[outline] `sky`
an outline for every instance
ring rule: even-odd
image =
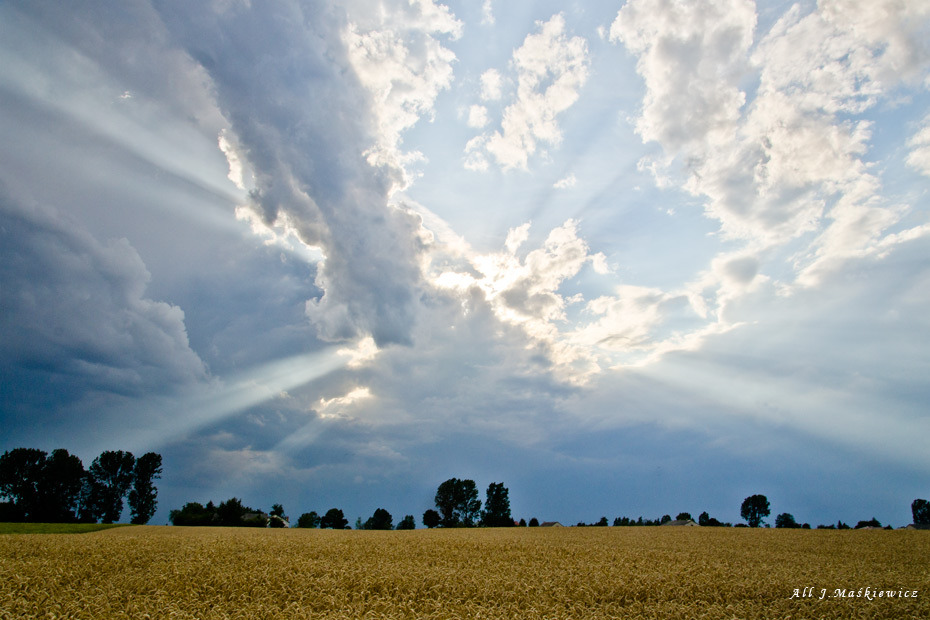
[[[351,523],[385,507],[397,520],[432,508],[436,487],[450,477],[508,486],[513,516],[570,523],[690,512],[736,523],[743,498],[764,493],[773,510],[814,525],[874,518],[897,527],[910,523],[912,499],[930,497],[930,182],[930,3],[897,1],[601,0],[591,2],[231,0],[7,1],[0,10],[0,447],[66,448],[88,465],[103,450],[157,451],[165,458],[154,524],[187,502],[237,498],[258,509],[281,503],[290,517],[340,507]]]

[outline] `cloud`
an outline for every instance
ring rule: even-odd
[[[478,293],[496,320],[516,327],[554,368],[558,378],[565,381],[582,383],[599,368],[594,358],[587,349],[573,345],[560,331],[559,325],[566,321],[566,307],[579,300],[576,295],[567,300],[561,291],[562,283],[577,275],[588,263],[599,273],[606,273],[606,259],[601,253],[590,253],[588,244],[578,236],[578,222],[569,219],[563,225],[551,230],[541,247],[529,251],[522,258],[517,254],[529,237],[530,223],[509,230],[505,243],[505,251],[485,254],[467,250],[465,255],[466,265],[450,266],[446,260],[435,260],[430,281],[437,287],[463,297],[463,302]]]
[[[622,42],[638,57],[637,70],[645,79],[647,88],[641,115],[635,126],[644,140],[656,140],[669,152],[698,147],[706,140],[727,136],[745,101],[745,95],[739,88],[739,83],[748,65],[747,55],[756,21],[754,5],[747,0],[675,4],[645,0],[632,0],[620,10],[610,29],[610,40]]]
[[[330,399],[321,398],[318,405],[318,413],[323,418],[347,417],[354,404],[361,400],[372,398],[371,391],[366,387],[358,387],[350,391],[343,396],[330,398]]]
[[[924,118],[924,120],[918,132],[909,139],[907,143],[911,150],[908,155],[906,160],[908,165],[912,167],[925,176],[930,176],[930,117]]]
[[[398,2],[383,4],[376,19],[368,6],[350,7],[349,22],[344,37],[348,52],[348,58],[358,77],[373,97],[372,110],[376,120],[378,136],[377,143],[368,152],[368,159],[375,166],[390,165],[403,169],[403,164],[421,158],[423,154],[401,152],[400,145],[402,132],[414,126],[422,117],[432,117],[434,102],[440,91],[449,88],[452,82],[455,54],[441,44],[439,37],[443,35],[453,40],[462,36],[463,26],[445,5],[437,5],[431,0],[418,0],[410,3]],[[399,189],[410,183],[403,181]]]
[[[492,0],[484,0],[482,6],[482,24],[487,25],[495,25],[495,18],[493,14]]]
[[[124,238],[99,243],[82,225],[54,209],[34,204],[30,199],[12,195],[0,185],[0,287],[4,292],[0,301],[0,330],[5,335],[0,344],[0,367],[4,376],[4,407],[14,411],[26,402],[62,399],[73,404],[96,399],[100,401],[173,391],[205,380],[209,374],[202,361],[190,347],[181,308],[146,297],[150,275],[135,249]]]
[[[469,107],[468,114],[468,119],[467,123],[469,127],[480,129],[489,123],[488,115],[488,111],[486,107],[478,105],[473,105]]]
[[[552,186],[556,189],[567,189],[571,188],[575,186],[578,181],[573,173],[555,182]]]
[[[563,14],[556,14],[546,22],[537,22],[538,32],[527,36],[520,48],[514,51],[512,63],[517,75],[516,100],[504,110],[500,131],[484,134],[469,141],[466,147],[466,168],[478,170],[486,168],[484,153],[491,155],[503,169],[526,169],[529,157],[535,153],[539,143],[558,145],[562,138],[556,117],[576,103],[581,88],[587,80],[589,63],[587,44],[584,38],[577,36],[569,38],[566,32],[566,24]],[[499,92],[499,80],[494,75],[486,72],[482,77],[482,94],[485,99],[493,99]]]
[[[307,302],[307,314],[324,340],[351,340],[371,335],[379,345],[410,342],[410,330],[415,321],[420,276],[417,256],[420,251],[419,221],[408,213],[388,205],[390,193],[403,179],[403,171],[387,162],[366,157],[373,146],[390,144],[396,133],[412,121],[403,112],[421,113],[429,97],[395,95],[393,79],[405,80],[404,66],[395,62],[396,41],[387,31],[369,36],[360,27],[354,29],[337,11],[315,3],[277,2],[272,6],[260,0],[218,12],[206,5],[164,1],[157,5],[171,36],[202,66],[213,85],[217,105],[227,120],[239,148],[238,157],[249,164],[256,180],[248,207],[267,225],[289,231],[305,245],[319,248],[324,258],[314,283],[324,294]],[[373,67],[386,63],[391,80],[385,83],[379,107],[372,113],[371,91],[356,77],[362,52]],[[417,2],[410,5],[420,23],[439,32],[453,28],[446,13],[428,2]],[[428,92],[439,84],[429,72],[423,86]],[[422,40],[428,59],[435,48],[428,36]],[[356,44],[349,53],[344,36]]]
[[[488,69],[480,76],[481,88],[480,96],[483,101],[496,101],[501,99],[502,95],[502,76],[496,69]]]
[[[624,43],[638,58],[637,71],[643,76],[647,90],[636,128],[645,141],[656,140],[667,153],[661,177],[677,163],[685,178],[682,186],[693,195],[706,197],[706,214],[719,221],[726,238],[743,241],[750,250],[783,246],[805,235],[814,235],[808,251],[797,254],[792,264],[798,285],[815,286],[825,272],[840,267],[847,259],[872,252],[882,237],[909,209],[883,197],[880,180],[864,161],[872,135],[872,123],[840,116],[863,113],[902,82],[916,84],[925,73],[930,51],[919,33],[930,11],[888,2],[876,9],[834,1],[805,16],[796,4],[754,46],[755,6],[743,0],[717,0],[687,5],[635,0],[621,9],[611,28],[611,40]],[[744,84],[756,72],[760,83],[753,99],[748,101]]]

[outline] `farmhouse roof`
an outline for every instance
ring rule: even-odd
[[[540,524],[540,527],[562,527],[562,524],[556,521],[548,521]]]
[[[680,520],[673,520],[665,523],[664,526],[690,526],[696,527],[699,525],[691,519],[686,520],[682,519]]]

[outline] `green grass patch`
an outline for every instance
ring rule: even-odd
[[[5,534],[77,534],[86,533],[108,529],[116,527],[122,527],[126,524],[92,524],[82,523],[78,524],[68,523],[0,523],[0,535]]]

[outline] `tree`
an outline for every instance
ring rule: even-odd
[[[775,521],[775,528],[785,528],[787,529],[798,528],[799,526],[794,517],[789,513],[782,513],[777,515]]]
[[[155,512],[157,505],[157,490],[153,481],[161,477],[162,469],[162,456],[153,452],[148,452],[137,459],[133,471],[132,489],[129,493],[128,499],[131,515],[131,524],[145,524],[151,519]]]
[[[88,471],[84,477],[78,503],[78,520],[82,523],[96,523],[100,518],[103,512],[103,502],[104,490],[101,484],[93,478]]]
[[[527,527],[527,523],[525,519],[526,518],[521,518],[519,524],[520,527]]]
[[[926,526],[930,527],[930,502],[924,499],[916,499],[912,502],[911,507],[914,526]]]
[[[764,517],[770,516],[770,507],[768,499],[763,495],[756,494],[746,498],[741,505],[741,516],[747,523],[751,527],[759,527]]]
[[[424,512],[422,519],[424,526],[431,529],[436,527],[441,523],[441,518],[437,510],[429,509]]]
[[[672,521],[671,516],[667,514],[662,516],[659,522],[660,525],[664,525],[664,524]]]
[[[46,460],[42,469],[38,490],[38,500],[37,519],[46,522],[76,522],[80,497],[86,473],[80,458],[63,449],[55,449]]]
[[[171,510],[169,514],[169,519],[172,524],[176,526],[206,526],[218,524],[217,519],[216,509],[210,501],[206,507],[196,502],[191,502],[186,504],[180,509]]]
[[[320,525],[320,516],[314,511],[302,514],[298,519],[297,524],[297,528],[318,528]]]
[[[489,527],[510,527],[514,524],[511,514],[509,498],[509,490],[501,483],[491,483],[486,492],[485,510],[482,514],[482,525]]]
[[[452,478],[439,485],[435,498],[435,503],[441,517],[441,526],[446,527],[472,527],[479,517],[481,506],[481,501],[477,499],[478,493],[474,480],[460,480],[456,478]]]
[[[229,527],[236,527],[241,526],[247,510],[242,504],[240,499],[233,497],[221,503],[216,510],[218,525]]]
[[[40,503],[40,486],[47,457],[47,453],[41,450],[28,448],[17,448],[3,454],[0,458],[0,495],[9,498],[15,507],[17,513],[21,513],[26,520],[33,521],[38,520]]]
[[[690,513],[686,512],[681,512],[676,516],[676,520],[681,520],[688,521],[692,520],[692,517]]]
[[[699,515],[698,524],[701,526],[708,526],[710,521],[710,515],[705,511]]]
[[[602,516],[598,522],[592,525],[603,527],[609,526],[608,525],[608,520],[606,516]]]
[[[378,508],[370,518],[364,523],[364,529],[373,530],[389,530],[393,529],[393,522],[392,515],[386,510],[382,508]]]
[[[121,451],[106,451],[96,458],[90,466],[89,473],[96,484],[95,490],[99,495],[99,501],[100,517],[103,523],[113,523],[119,519],[123,508],[123,499],[129,490],[134,478],[135,457],[130,452],[126,452]]]
[[[216,517],[217,525],[232,527],[266,527],[269,522],[268,516],[257,510],[244,505],[241,502],[238,498],[233,497],[220,504],[216,509]]]
[[[539,526],[539,522],[537,518],[533,517],[534,518],[531,518],[529,522],[528,527],[537,527]]]
[[[413,515],[405,515],[401,521],[397,524],[396,529],[399,530],[412,530],[416,528],[415,521]]]
[[[860,520],[855,527],[855,529],[859,529],[867,527],[881,528],[881,525],[879,521],[873,517],[870,521]]]
[[[332,508],[321,518],[320,527],[326,529],[347,529],[348,521],[345,517],[342,509]]]

